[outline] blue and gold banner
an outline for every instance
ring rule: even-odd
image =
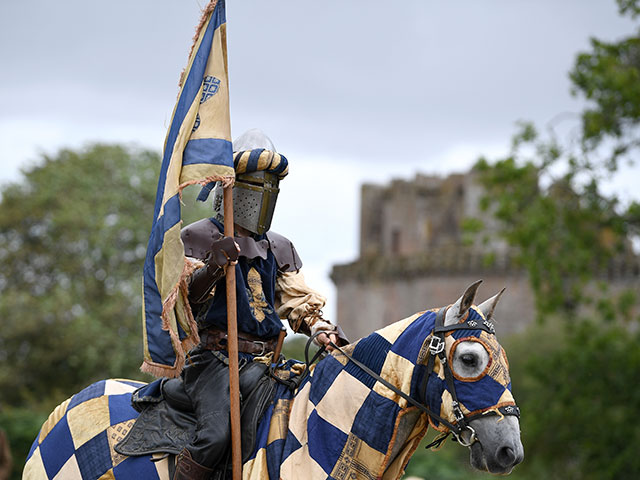
[[[162,165],[159,179],[152,227],[143,272],[143,306],[144,360],[141,370],[157,376],[177,376],[184,364],[184,351],[197,341],[197,330],[189,309],[183,306],[186,299],[185,279],[193,267],[185,260],[183,244],[180,237],[181,223],[180,193],[184,187],[196,183],[204,185],[211,182],[220,181],[227,185],[232,184],[235,176],[230,128],[225,6],[224,0],[213,0],[205,7],[187,67],[183,73],[180,91],[165,142]]]

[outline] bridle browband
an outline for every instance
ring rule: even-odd
[[[463,329],[472,330],[483,330],[491,334],[496,334],[493,325],[485,319],[482,323],[472,320],[468,320],[464,322],[448,326],[443,325],[448,307],[437,311],[434,328],[429,346],[429,357],[419,391],[422,402],[416,400],[387,381],[361,362],[354,358],[333,342],[329,342],[330,346],[341,353],[349,360],[370,376],[417,408],[429,417],[449,429],[449,433],[439,437],[426,447],[440,447],[450,432],[462,446],[469,447],[477,440],[476,432],[469,424],[471,420],[490,415],[512,415],[519,418],[520,414],[519,408],[515,405],[501,407],[472,415],[465,415],[461,408],[456,393],[453,373],[446,357],[444,335],[450,331]],[[452,398],[452,407],[455,423],[450,422],[429,409],[426,402],[426,394],[430,375],[434,368],[436,356],[440,360],[449,392]],[[305,376],[309,371],[310,365],[327,350],[325,346],[321,346],[312,359],[307,358],[309,346],[313,339],[325,332],[319,332],[309,338],[305,348],[305,358],[307,366]],[[468,440],[462,436],[465,432],[469,433]]]

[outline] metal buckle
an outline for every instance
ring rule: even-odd
[[[471,426],[467,425],[459,432],[461,433],[452,432],[457,442],[462,446],[466,447],[470,447],[477,440],[477,436],[475,430]],[[463,434],[466,430],[470,432],[468,440],[463,439]]]
[[[430,353],[435,356],[444,351],[445,346],[445,342],[439,337],[434,335],[431,340],[429,346]]]
[[[262,356],[265,354],[266,350],[266,342],[262,341],[254,341],[252,343],[257,344],[255,345],[260,344],[262,349],[259,353],[255,353],[252,355]]]
[[[509,406],[504,407],[504,413],[505,415],[509,415],[520,416],[520,412],[518,407],[514,405],[514,406],[509,405]]]
[[[452,408],[455,420],[459,422],[464,419],[464,414],[459,406],[459,403],[454,401],[452,404]]]

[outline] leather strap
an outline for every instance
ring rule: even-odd
[[[215,470],[206,467],[196,462],[192,457],[190,452],[185,448],[178,456],[176,466],[174,480],[209,480]]]
[[[349,360],[374,379],[407,401],[408,403],[417,408],[427,415],[448,427],[452,432],[459,433],[461,429],[456,425],[449,422],[428,408],[427,405],[419,402],[384,379],[365,365],[354,358],[332,342],[330,342],[330,345],[344,355]]]
[[[246,353],[258,356],[274,351],[277,344],[277,338],[266,340],[260,338],[243,332],[239,332],[238,337],[238,351],[242,353]],[[200,333],[200,346],[205,349],[214,351],[223,350],[227,350],[227,332],[218,329],[210,328]]]
[[[452,372],[446,358],[444,338],[445,332],[449,330],[444,325],[447,308],[442,308],[437,313],[429,347],[430,352],[420,389],[421,402],[416,400],[387,381],[364,364],[354,358],[332,342],[330,342],[331,347],[343,354],[347,359],[373,378],[417,408],[431,418],[446,427],[454,435],[455,439],[463,445],[468,447],[477,440],[474,429],[469,426],[469,422],[476,418],[487,415],[509,415],[520,416],[520,410],[516,405],[500,407],[497,412],[493,410],[471,416],[463,414],[457,396]],[[436,356],[440,359],[444,372],[445,380],[452,399],[453,412],[455,419],[454,424],[448,421],[428,408],[426,395],[429,377],[434,368]],[[308,354],[308,348],[314,337],[323,332],[319,332],[308,340],[305,350],[306,369],[303,378],[308,374],[311,364],[326,351],[323,345],[313,358],[309,361]],[[427,447],[440,445],[447,436],[441,436]],[[466,431],[471,433],[470,441],[463,441],[461,434]],[[486,329],[475,325],[479,329]]]

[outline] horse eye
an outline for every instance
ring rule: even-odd
[[[476,356],[472,354],[468,353],[466,354],[461,354],[460,358],[464,365],[470,367],[475,367],[477,364]]]

